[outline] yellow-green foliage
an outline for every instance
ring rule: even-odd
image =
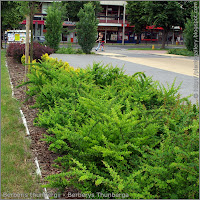
[[[21,56],[21,61],[22,65],[25,65],[25,55],[23,54],[22,58]],[[35,64],[37,63],[36,59],[32,61],[32,64]],[[29,55],[28,62],[30,65],[30,57]],[[29,64],[28,69],[30,72],[30,66]],[[35,65],[31,66],[33,67]]]
[[[75,68],[71,66],[70,66],[68,62],[64,62],[61,60],[57,61],[59,60],[56,58],[48,57],[50,56],[46,53],[45,55],[44,53],[41,57],[41,61],[44,62],[46,62],[56,67],[56,68],[60,68],[64,69],[69,72],[70,71],[76,71],[74,72],[79,73],[80,71],[80,69],[79,68]],[[25,56],[24,54],[21,58],[21,62],[24,66],[25,64]],[[32,68],[35,68],[37,71],[37,65],[32,65]],[[32,64],[36,64],[37,63],[35,59],[34,61],[33,59]],[[30,63],[30,55],[29,58],[28,63]]]
[[[24,66],[25,64],[25,55],[23,53],[23,56],[21,58],[21,62]],[[36,62],[36,59],[32,61],[33,64],[37,63]],[[29,55],[28,62],[29,64],[30,62],[30,57]]]
[[[59,60],[56,58],[49,57],[49,56],[48,54],[44,54],[41,58],[41,59],[43,62],[47,62],[52,64],[56,67],[58,68],[62,68],[66,70],[67,71],[71,71],[80,72],[80,69],[79,68],[75,68],[69,65],[69,63],[65,62],[64,62],[61,60],[57,61]]]
[[[39,110],[38,117],[35,121],[39,126],[47,129],[49,134],[45,136],[45,140],[49,145],[50,150],[60,155],[56,160],[56,165],[63,173],[48,176],[48,187],[56,187],[63,190],[67,187],[73,186],[84,194],[94,194],[92,198],[99,199],[98,193],[127,194],[129,199],[194,199],[199,197],[199,144],[198,140],[199,134],[199,112],[198,106],[187,103],[187,98],[181,99],[177,96],[178,88],[173,85],[167,89],[160,86],[144,73],[138,72],[132,76],[124,75],[120,68],[105,67],[100,64],[94,64],[92,68],[82,70],[78,73],[67,64],[44,55],[43,60],[38,65],[38,74],[32,69],[29,77],[29,88],[28,95],[37,97],[35,105]],[[124,197],[114,196],[118,199]]]

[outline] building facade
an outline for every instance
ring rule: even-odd
[[[98,28],[98,32],[102,32],[104,34],[106,43],[122,43],[123,25],[124,27],[123,21],[124,5],[126,5],[126,1],[100,1],[100,5],[102,6],[102,12],[97,14],[97,18],[99,21]],[[125,32],[124,43],[135,43],[138,41],[141,43],[150,43],[148,42],[155,43],[153,42],[160,43],[162,40],[162,34],[163,30],[162,27],[147,26],[142,32],[139,36],[134,33],[134,26],[130,24],[127,20],[127,15],[125,18]],[[41,36],[45,35],[46,30],[45,23],[47,12],[46,13],[47,7],[51,5],[52,1],[47,1],[39,3],[38,13],[35,14],[33,22],[34,28],[33,32],[34,36]],[[63,22],[63,28],[64,32],[62,34],[62,41],[65,42],[77,43],[78,42],[75,30],[76,22],[73,22],[68,19]],[[167,42],[171,43],[182,39],[182,31],[180,27],[174,27],[168,35]],[[21,24],[21,29],[25,29],[26,19]]]
[[[101,1],[100,3],[102,7],[102,12],[97,15],[97,19],[99,20],[98,28],[98,32],[102,32],[104,34],[105,38],[105,42],[109,43],[110,41],[111,43],[116,42],[121,43],[122,41],[123,18],[124,8],[124,7],[126,4],[126,2],[122,1]],[[134,39],[133,28],[134,27],[129,27],[129,25],[125,17],[125,26],[126,24],[125,33],[125,42],[128,42],[132,39],[130,38]]]

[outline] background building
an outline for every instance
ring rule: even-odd
[[[104,34],[106,43],[122,43],[123,18],[124,6],[125,1],[100,1],[100,5],[103,7],[101,13],[98,13],[97,18],[99,21],[98,28],[98,32],[102,32]],[[138,36],[140,43],[147,43],[152,42],[161,43],[162,39],[162,34],[163,30],[162,27],[147,26],[146,29],[142,30],[142,34],[137,36],[134,32],[134,26],[130,24],[127,20],[127,15],[125,18],[125,32],[124,43],[136,43]],[[41,36],[45,35],[46,30],[45,23],[47,12],[46,13],[47,7],[51,5],[52,1],[47,1],[39,3],[38,12],[34,16],[33,24],[34,28],[33,32],[34,36]],[[71,19],[67,19],[63,22],[63,26],[62,41],[66,42],[78,43],[75,30],[76,22],[69,21]],[[168,35],[167,42],[171,44],[173,40],[175,43],[178,39],[181,43],[183,40],[182,31],[180,27],[173,27],[171,31]],[[26,19],[21,24],[20,29],[25,29]]]
[[[106,42],[117,42],[121,43],[122,41],[123,18],[124,6],[124,1],[101,1],[100,3],[102,7],[102,9],[101,13],[99,13],[97,17],[99,20],[98,28],[98,32],[102,32],[104,34]],[[125,20],[125,24],[127,25],[125,33],[125,42],[129,42],[134,40],[133,27],[129,27],[129,25],[126,19]]]

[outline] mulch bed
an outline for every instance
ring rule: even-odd
[[[21,109],[23,112],[26,119],[28,128],[30,133],[31,144],[32,158],[32,162],[34,162],[34,158],[37,157],[40,167],[42,175],[41,181],[42,185],[47,183],[44,179],[46,176],[62,172],[56,168],[51,165],[54,164],[54,160],[58,157],[58,155],[48,150],[48,146],[45,141],[40,140],[44,138],[43,134],[48,134],[44,128],[37,127],[33,125],[33,121],[37,116],[38,110],[36,109],[30,108],[34,103],[34,99],[33,102],[27,101],[29,102],[25,102],[26,95],[25,94],[25,86],[24,86],[17,88],[15,87],[17,86],[23,82],[24,78],[25,71],[25,67],[21,64],[16,62],[12,57],[7,57],[6,60],[7,60],[7,64],[10,75],[11,81],[13,85],[14,96],[20,103],[21,101]],[[74,193],[78,193],[78,191],[72,188],[67,188],[64,192],[60,197],[60,199],[76,199],[79,197],[73,198],[69,198],[68,196],[68,192]],[[50,194],[54,194],[56,193],[56,189],[49,189],[48,187],[47,192]]]

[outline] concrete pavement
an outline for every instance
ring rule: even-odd
[[[156,56],[148,57],[139,57],[141,58],[135,57],[128,57],[127,55],[112,53],[104,52],[98,53],[98,54],[106,56],[109,56],[110,58],[117,59],[130,62],[144,65],[156,68],[174,72],[186,75],[193,76],[193,71],[194,65],[193,60],[185,58],[184,56],[179,56],[167,54],[164,52],[156,51],[158,52],[150,51],[146,52],[142,51],[141,53],[145,54],[158,55],[163,57],[154,57]],[[133,54],[136,52],[132,51]]]

